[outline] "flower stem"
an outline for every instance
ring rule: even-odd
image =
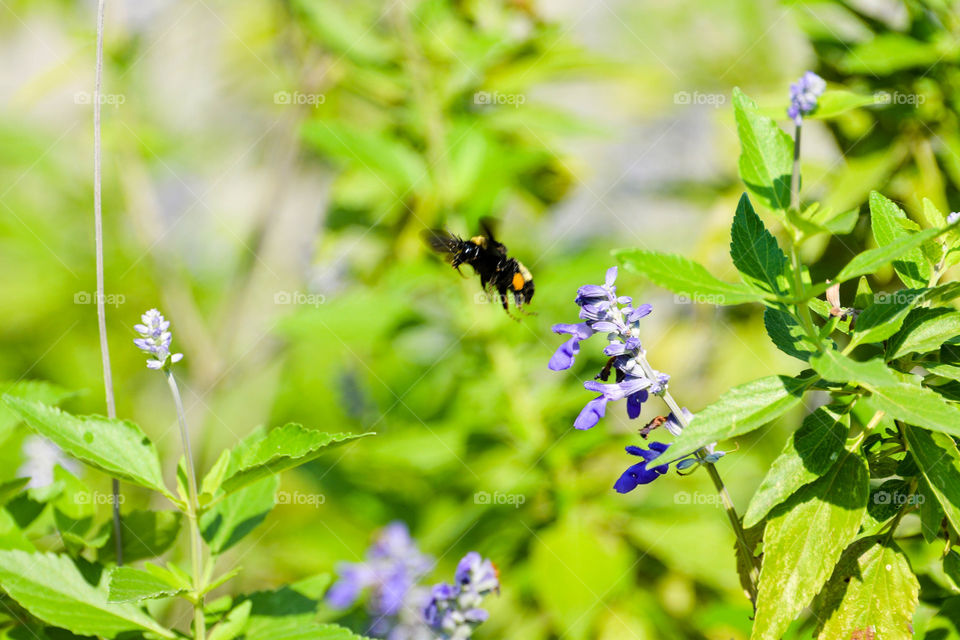
[[[699,449],[695,454],[707,471],[722,501],[724,508],[744,557],[750,559],[749,586],[748,592],[751,601],[755,606],[759,577],[759,568],[753,551],[747,540],[746,534],[740,517],[729,493],[715,465],[704,460],[706,454],[704,449]],[[680,424],[685,430],[689,424],[681,408],[672,396],[669,391],[664,391],[662,397]]]
[[[206,640],[206,629],[203,609],[204,605],[203,591],[205,587],[204,581],[203,558],[203,545],[198,523],[199,509],[196,473],[191,450],[189,435],[183,404],[175,378],[168,366],[165,371],[167,379],[176,407],[178,420],[184,452],[188,489],[188,507],[187,514],[190,528],[191,546],[191,556],[193,576],[194,596],[194,631],[196,640]]]
[[[794,296],[799,318],[808,337],[820,351],[820,342],[809,310],[809,306],[804,298],[804,286],[802,274],[802,265],[799,254],[798,243],[795,232],[790,233],[790,248],[793,276]],[[801,125],[797,124],[795,130],[793,160],[790,193],[790,207],[799,217],[800,211],[800,179]]]
[[[695,454],[707,471],[720,497],[739,546],[745,558],[750,558],[749,585],[748,594],[752,604],[756,605],[757,588],[759,577],[759,568],[752,549],[748,542],[740,517],[729,493],[719,473],[714,464],[705,461],[706,451],[700,448]],[[660,395],[684,430],[690,425],[680,406],[666,388]],[[656,380],[656,374],[644,355],[637,356],[637,361],[644,370],[648,378]]]
[[[103,68],[103,47],[105,0],[99,0],[97,14],[97,36],[95,81],[93,105],[94,113],[94,213],[96,268],[96,302],[107,415],[111,419],[116,417],[116,412],[109,349],[107,339],[105,315],[105,295],[102,222],[101,131],[101,95]],[[112,513],[116,560],[118,565],[123,565],[123,550],[120,508],[120,496],[119,479],[112,478]]]

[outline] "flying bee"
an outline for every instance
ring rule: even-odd
[[[507,294],[511,293],[518,311],[524,312],[523,306],[530,303],[534,293],[534,284],[532,274],[522,263],[508,255],[507,247],[495,239],[492,229],[492,221],[486,218],[481,220],[481,232],[467,241],[445,230],[439,229],[424,230],[423,237],[428,246],[434,251],[440,254],[459,272],[459,267],[463,264],[469,264],[480,277],[481,285],[485,291],[495,291],[505,311],[510,315]]]

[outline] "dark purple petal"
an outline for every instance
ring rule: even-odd
[[[627,411],[629,419],[636,419],[641,414],[642,404],[648,400],[649,394],[646,390],[642,390],[627,397]]]
[[[587,403],[578,416],[574,423],[575,428],[581,430],[586,430],[591,428],[596,425],[605,414],[607,399],[602,395]]]
[[[647,461],[630,466],[615,483],[614,488],[617,492],[623,494],[631,491],[641,484],[648,484],[667,472],[669,465],[661,465],[650,469],[646,469]]]

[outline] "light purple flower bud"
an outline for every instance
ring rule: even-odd
[[[156,309],[151,309],[141,316],[142,324],[135,324],[134,329],[142,336],[133,340],[135,346],[153,357],[147,361],[147,367],[156,370],[162,369],[170,363],[179,362],[183,357],[182,353],[170,354],[169,350],[172,340],[172,333],[168,331],[171,323]]]

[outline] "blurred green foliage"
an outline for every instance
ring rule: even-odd
[[[499,564],[504,587],[479,638],[744,638],[750,633],[749,604],[740,592],[723,514],[704,475],[664,477],[653,490],[618,496],[610,487],[630,461],[622,451],[637,427],[620,414],[591,432],[572,432],[572,421],[588,395],[566,376],[550,375],[545,365],[558,341],[548,327],[574,319],[576,286],[601,280],[613,247],[643,242],[652,247],[678,245],[712,267],[728,267],[726,230],[740,192],[731,109],[685,109],[674,92],[697,90],[727,95],[738,82],[783,101],[788,83],[808,62],[828,80],[862,92],[901,91],[927,97],[924,103],[859,108],[829,126],[810,125],[821,152],[808,161],[811,193],[830,192],[835,210],[860,207],[872,187],[900,197],[913,215],[923,196],[957,208],[955,15],[947,3],[903,3],[907,25],[891,26],[842,3],[640,3],[545,15],[549,8],[520,0],[385,3],[372,0],[267,0],[247,3],[169,3],[152,9],[109,3],[106,92],[126,99],[104,111],[107,292],[121,297],[107,310],[120,416],[135,417],[164,449],[175,452],[174,415],[130,341],[140,311],[158,305],[173,321],[186,369],[185,397],[205,470],[225,446],[259,425],[295,421],[332,431],[379,432],[283,478],[282,490],[324,494],[322,505],[280,505],[252,536],[229,553],[246,570],[247,587],[267,588],[359,558],[377,526],[403,518],[445,577],[463,552],[475,548]],[[0,106],[0,306],[0,375],[44,379],[86,393],[65,403],[76,412],[103,412],[94,307],[82,297],[93,289],[90,107],[75,95],[92,87],[93,16],[84,2],[14,0],[1,6],[0,39],[11,60],[30,61],[5,70],[12,91]],[[685,306],[623,274],[620,289],[655,303],[646,342],[654,366],[672,374],[674,395],[697,411],[733,384],[795,366],[768,344],[758,310]],[[661,131],[685,114],[710,125],[712,144],[694,138],[691,151],[663,148],[642,170],[710,155],[715,167],[707,176],[656,179],[659,208],[629,210],[623,228],[610,223],[607,203],[571,221],[562,211],[580,193],[602,201],[609,188],[592,186],[591,146],[629,139],[618,110]],[[502,218],[502,240],[534,271],[536,316],[513,322],[495,305],[478,303],[479,286],[426,254],[417,236],[421,228],[442,225],[467,235],[484,214]],[[744,506],[783,441],[750,434],[722,464],[735,501]],[[820,247],[821,268],[841,263],[870,240],[860,226],[840,246]],[[0,451],[5,480],[17,475],[20,433]],[[649,149],[637,148],[604,182],[619,184]],[[577,362],[576,377],[589,380],[603,362],[593,355]],[[783,434],[799,424],[799,410],[775,426]],[[495,504],[495,496],[523,496],[522,505]],[[855,28],[841,30],[833,14],[846,16]],[[672,220],[678,202],[695,213]],[[47,517],[30,526],[53,533]],[[143,497],[126,487],[132,509]]]

